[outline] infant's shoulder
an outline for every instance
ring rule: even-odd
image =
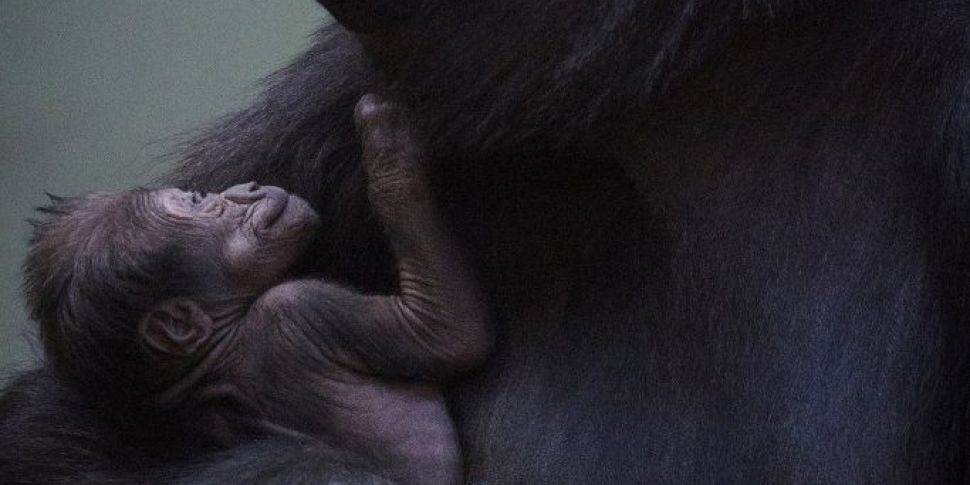
[[[264,293],[256,302],[256,307],[265,315],[287,316],[319,317],[321,313],[331,316],[336,312],[353,307],[357,299],[355,293],[338,285],[319,279],[308,279],[290,280],[275,286]]]
[[[250,310],[248,319],[250,332],[246,338],[261,342],[264,349],[273,349],[271,362],[284,362],[286,367],[295,359],[301,362],[311,361],[318,366],[332,354],[332,347],[335,343],[335,326],[346,319],[345,312],[333,296],[333,285],[320,280],[300,279],[284,282],[268,290],[260,296]]]
[[[275,308],[288,307],[302,303],[314,298],[315,294],[321,292],[323,283],[317,280],[307,279],[296,279],[284,282],[273,287],[266,291],[257,301],[258,306],[270,308]]]

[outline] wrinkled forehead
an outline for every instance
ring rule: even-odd
[[[67,213],[70,219],[76,220],[83,219],[92,221],[86,226],[92,230],[98,228],[102,230],[115,230],[119,227],[126,227],[132,223],[137,223],[141,219],[155,211],[154,191],[142,188],[138,188],[119,193],[96,192],[73,199],[70,209]]]
[[[148,198],[147,203],[156,216],[178,220],[189,219],[193,219],[191,208],[193,204],[193,199],[197,194],[176,188],[163,188],[154,190],[148,193]]]
[[[192,194],[175,188],[167,188],[151,189],[139,188],[122,194],[121,198],[112,213],[114,231],[119,235],[126,234],[129,238],[134,237],[143,243],[152,246],[150,239],[167,239],[166,236],[183,232],[189,228],[185,217],[179,214],[179,207],[184,207],[187,200],[191,200]]]
[[[134,238],[146,248],[173,247],[201,249],[205,246],[204,241],[209,239],[212,234],[210,225],[199,224],[199,218],[193,214],[190,208],[194,194],[177,188],[160,188],[132,193],[132,198],[129,204],[131,221],[129,228]]]
[[[164,207],[180,204],[191,199],[192,193],[176,188],[160,188],[152,191],[148,193],[149,200],[155,204]]]

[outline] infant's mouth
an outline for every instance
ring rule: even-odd
[[[288,205],[289,197],[286,192],[281,191],[278,193],[269,193],[261,200],[254,203],[252,207],[251,223],[254,229],[261,230],[267,229],[277,222],[284,213]]]

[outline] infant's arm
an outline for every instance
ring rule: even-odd
[[[364,373],[432,380],[444,379],[479,365],[491,349],[492,331],[483,294],[434,202],[426,176],[423,150],[401,109],[366,95],[358,105],[355,115],[361,135],[371,203],[389,239],[396,257],[400,289],[395,295],[366,295],[320,281],[291,282],[275,291],[313,332],[308,338],[317,342],[332,359]]]
[[[399,292],[381,301],[382,313],[393,317],[385,323],[389,331],[408,335],[419,353],[431,353],[441,365],[462,369],[478,366],[492,347],[492,329],[483,293],[444,218],[436,206],[426,172],[428,161],[423,144],[402,108],[368,94],[358,103],[355,117],[362,139],[364,165],[368,178],[369,195],[372,206],[391,244],[397,263],[399,283]]]

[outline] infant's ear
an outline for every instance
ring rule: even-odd
[[[142,339],[149,347],[166,355],[181,357],[190,356],[200,349],[211,335],[213,323],[210,317],[193,301],[185,299],[168,300],[152,308],[142,319],[139,325],[139,332]]]

